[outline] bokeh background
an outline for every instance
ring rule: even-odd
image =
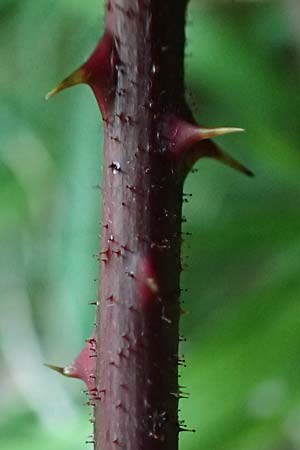
[[[186,82],[189,101],[201,125],[245,126],[247,133],[219,139],[224,148],[252,169],[257,177],[249,179],[211,160],[202,160],[186,183],[187,202],[183,209],[187,220],[185,230],[193,234],[185,240],[183,251],[189,265],[181,284],[189,290],[183,297],[182,333],[188,338],[182,349],[188,363],[180,381],[192,395],[181,403],[181,415],[196,433],[186,433],[181,439],[181,450],[300,450],[300,210],[299,206],[300,70],[300,4],[297,0],[267,3],[202,2],[194,0],[190,5],[187,31]],[[87,87],[76,87],[45,103],[44,94],[80,64],[92,51],[103,28],[102,0],[0,0],[0,200],[1,204],[0,403],[0,446],[2,450],[76,450],[92,446],[84,444],[91,432],[83,385],[79,381],[63,378],[42,366],[46,362],[63,365],[74,358],[91,332],[95,312],[88,302],[96,298],[97,260],[92,256],[97,252],[101,201],[98,185],[101,179],[102,127],[95,100]]]

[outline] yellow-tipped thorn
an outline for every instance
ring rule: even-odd
[[[242,128],[227,127],[213,128],[202,128],[202,127],[198,129],[201,140],[213,138],[224,135],[238,132],[242,132],[246,131]]]
[[[70,377],[69,371],[67,366],[66,368],[53,365],[48,364],[44,364],[44,365],[52,370],[53,370],[63,375],[68,377],[69,375]]]
[[[57,86],[48,93],[46,94],[45,99],[47,100],[55,95],[59,92],[65,89],[73,86],[79,84],[86,83],[87,79],[85,71],[81,68],[79,68],[66,78]]]

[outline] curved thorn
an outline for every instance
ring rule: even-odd
[[[242,132],[246,131],[242,128],[228,127],[210,128],[206,128],[200,127],[199,129],[198,127],[199,136],[201,140],[213,138],[224,135],[238,132]]]
[[[66,78],[57,86],[48,93],[46,94],[45,99],[47,100],[55,95],[59,92],[65,89],[73,86],[79,84],[86,83],[87,79],[86,74],[82,67],[80,67],[80,68],[74,71],[71,75]]]

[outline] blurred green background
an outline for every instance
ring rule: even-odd
[[[182,349],[187,359],[187,368],[182,371],[181,381],[192,395],[181,403],[181,416],[197,433],[185,433],[181,440],[181,450],[300,450],[300,241],[299,175],[300,87],[300,3],[296,0],[268,3],[199,2],[194,0],[190,5],[187,31],[186,82],[189,102],[202,125],[245,126],[247,133],[219,139],[224,148],[255,171],[256,179],[249,179],[211,160],[202,160],[187,181],[186,192],[193,194],[183,208],[187,221],[185,230],[192,233],[182,248],[190,268],[183,274],[184,308],[191,312],[182,317],[182,333],[188,338]],[[80,64],[90,54],[102,31],[103,7],[101,0],[0,0],[0,170],[1,224],[0,383],[0,450],[76,450],[92,446],[84,444],[91,432],[83,386],[79,381],[66,379],[46,369],[42,363],[65,364],[74,358],[91,332],[95,313],[88,303],[96,297],[97,262],[93,256],[98,250],[100,195],[96,186],[100,180],[102,149],[102,125],[95,101],[87,87],[77,87],[48,102],[44,101],[45,93]]]

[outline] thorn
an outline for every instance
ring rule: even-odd
[[[254,173],[249,169],[240,163],[228,154],[222,151],[220,151],[218,155],[214,156],[215,159],[218,160],[224,164],[242,173],[249,177],[254,177]]]
[[[205,140],[194,145],[186,159],[186,165],[185,169],[187,174],[191,169],[194,164],[201,158],[206,157],[214,159],[244,174],[249,177],[254,177],[254,173],[235,159],[218,147],[213,141],[209,140]]]
[[[72,371],[71,367],[64,367],[54,366],[51,364],[45,364],[43,365],[49,368],[49,369],[54,370],[54,371],[59,373],[65,377],[72,377]]]
[[[74,71],[71,75],[66,78],[46,95],[45,97],[46,101],[55,95],[59,92],[63,90],[78,84],[87,83],[87,77],[85,71],[80,66],[80,68]]]
[[[208,139],[232,133],[241,132],[246,131],[242,128],[230,127],[208,128],[200,127],[194,124],[184,121],[173,115],[166,117],[166,122],[164,123],[165,131],[168,135],[171,143],[171,149],[174,155],[183,159],[184,167],[184,176],[190,171],[197,160],[203,157],[208,157],[213,158],[241,172],[250,177],[254,176],[252,172],[229,155],[222,151],[214,142]]]
[[[203,145],[203,156],[209,157],[215,159],[228,166],[250,177],[254,177],[254,173],[235,159],[218,147],[214,142],[210,141],[206,141]],[[199,151],[201,147],[201,143],[199,144]]]
[[[95,372],[95,355],[90,353],[95,351],[93,346],[91,349],[91,343],[96,341],[92,338],[91,338],[77,357],[72,364],[66,367],[61,367],[52,365],[44,364],[49,368],[65,376],[72,378],[76,378],[80,379],[85,382],[89,390],[90,391],[94,386],[94,379],[90,376],[94,376]]]
[[[108,106],[114,97],[115,89],[115,80],[116,72],[115,67],[119,60],[116,44],[116,39],[112,36],[110,32],[106,31],[89,58],[74,72],[55,88],[46,95],[47,99],[64,89],[80,83],[85,83],[89,85],[94,93],[98,104],[103,116],[107,118],[108,114]]]
[[[201,140],[213,138],[228,134],[239,132],[244,132],[245,130],[241,128],[228,127],[210,128],[205,128],[199,127],[198,130],[199,136]]]
[[[180,154],[185,153],[194,145],[200,141],[232,133],[241,132],[245,131],[244,129],[235,127],[223,127],[207,128],[199,126],[193,123],[190,123],[174,115],[167,115],[163,124],[163,132],[164,136],[167,136],[174,154]]]

